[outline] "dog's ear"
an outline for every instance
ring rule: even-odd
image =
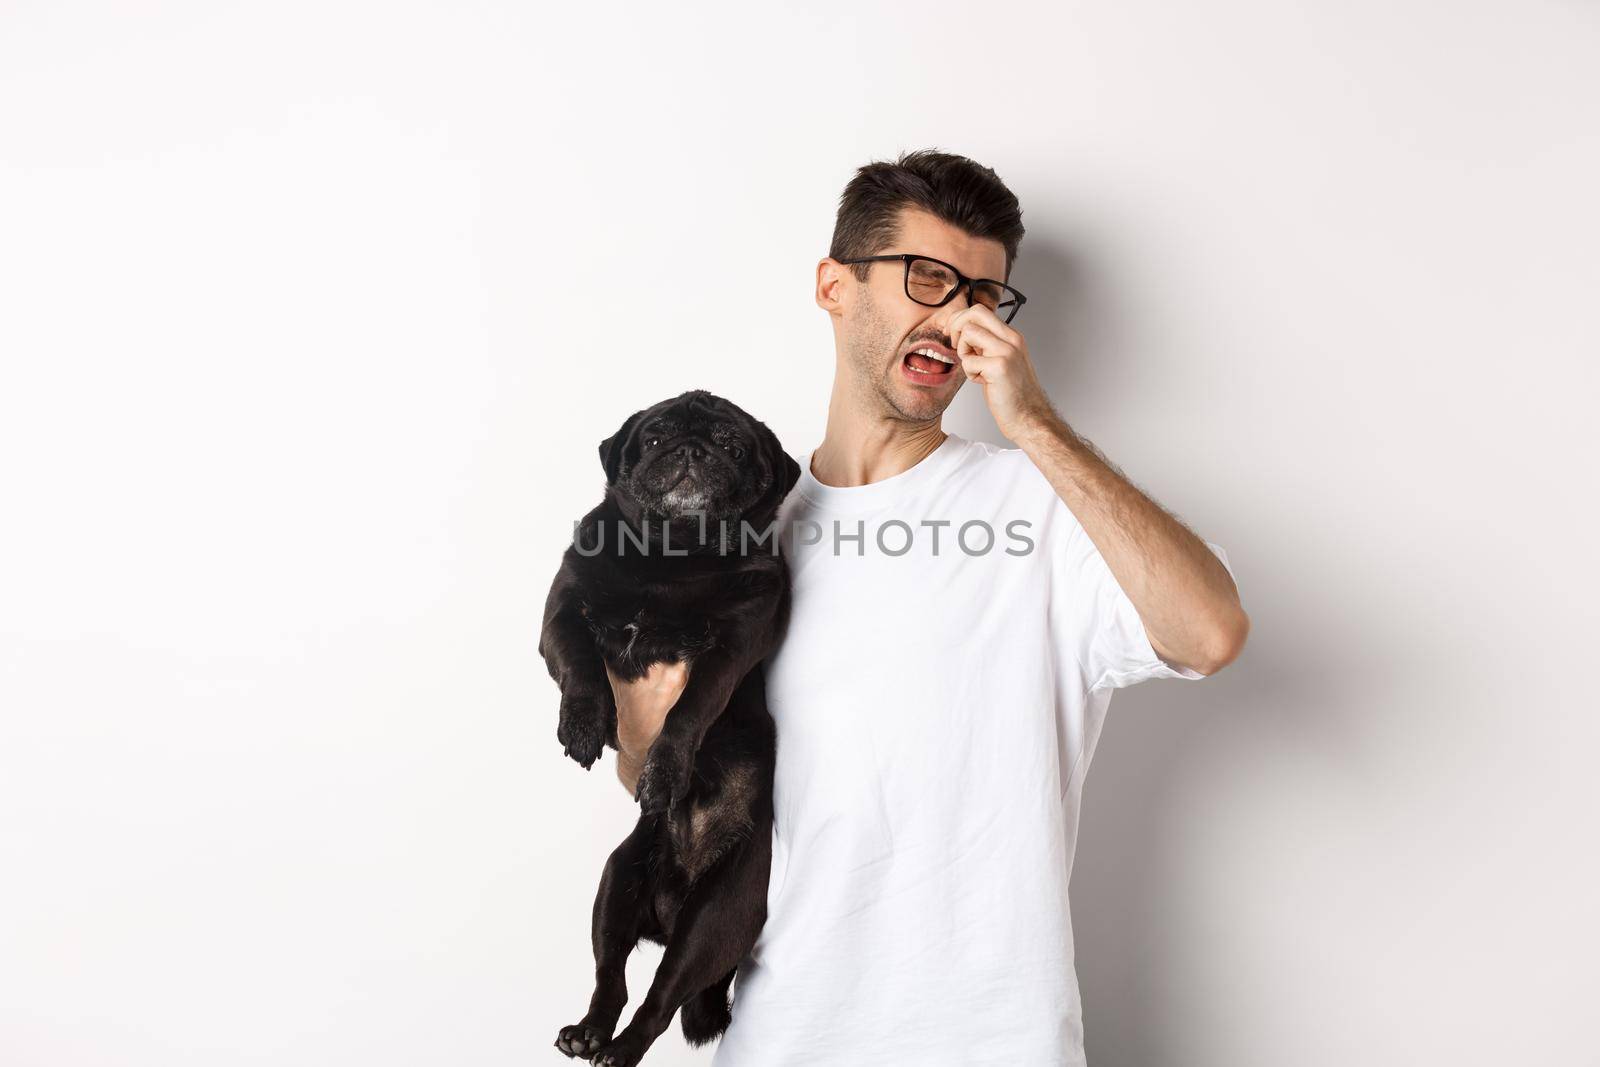
[[[783,494],[785,498],[800,478],[801,472],[800,465],[786,451],[782,451],[780,446]]]
[[[616,432],[599,444],[598,454],[605,473],[607,485],[613,484],[619,475],[622,456],[631,432],[648,409],[631,414]]]
[[[783,448],[776,436],[763,424],[758,424],[761,432],[767,438],[769,453],[775,478],[777,500],[781,503],[799,479],[801,472],[800,466]]]

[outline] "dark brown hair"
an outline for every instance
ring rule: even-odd
[[[861,167],[847,184],[841,198],[828,256],[840,260],[880,253],[896,238],[899,211],[906,206],[922,209],[975,237],[998,240],[1005,249],[1005,277],[999,280],[1007,282],[1024,233],[1019,202],[994,171],[965,157],[929,148],[901,154],[896,161],[873,161]],[[857,264],[850,267],[859,281],[866,281],[870,264]]]

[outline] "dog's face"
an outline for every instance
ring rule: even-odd
[[[799,465],[786,453],[772,431],[731,402],[703,390],[692,390],[631,415],[598,449],[609,487],[640,510],[666,519],[704,515],[707,521],[770,518],[799,478]]]

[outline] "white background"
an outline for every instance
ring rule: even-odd
[[[918,146],[963,152],[995,168],[1022,200],[1028,233],[1013,280],[1031,299],[1019,323],[1058,409],[1149,492],[1230,554],[1255,628],[1242,660],[1203,683],[1155,683],[1118,695],[1090,776],[1073,895],[1092,1065],[1593,1064],[1596,809],[1595,409],[1600,279],[1600,7],[1590,1],[724,5],[6,3],[0,10],[0,848],[0,1059],[12,1065],[556,1064],[555,1030],[582,1015],[589,993],[588,909],[601,866],[635,812],[607,760],[585,776],[554,740],[557,694],[534,650],[543,598],[574,519],[599,499],[597,445],[630,411],[693,386],[723,393],[770,423],[799,458],[821,438],[833,361],[832,336],[810,288],[852,168]],[[976,386],[947,415],[948,430],[999,441]],[[673,1025],[647,1063],[701,1063]],[[928,637],[885,635],[886,670]],[[652,945],[633,959],[636,997],[660,954]]]

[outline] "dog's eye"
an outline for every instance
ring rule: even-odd
[[[745,454],[743,449],[737,445],[731,444],[722,444],[724,450],[729,452],[735,460],[741,460]]]
[[[646,448],[654,448],[659,442],[659,437],[651,437],[646,440],[645,444]]]

